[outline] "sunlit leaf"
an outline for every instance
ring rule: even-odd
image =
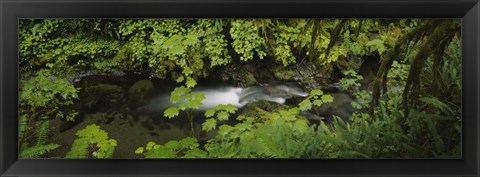
[[[299,103],[299,109],[303,111],[310,110],[312,106],[312,104],[310,100],[308,99],[307,99],[303,100],[303,101]]]
[[[217,114],[217,118],[222,121],[228,120],[229,116],[229,113],[225,112],[226,111],[222,111]]]
[[[168,108],[168,109],[164,111],[164,116],[168,118],[172,118],[176,116],[178,116],[179,112],[179,109],[176,107],[172,107]]]
[[[217,122],[214,118],[209,118],[211,119],[207,119],[202,125],[202,130],[209,131],[210,131],[216,128]]]

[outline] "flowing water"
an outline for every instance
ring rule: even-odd
[[[60,157],[69,150],[69,146],[76,137],[75,132],[91,124],[97,124],[108,133],[110,138],[119,140],[114,156],[116,158],[141,158],[137,154],[133,154],[136,148],[143,146],[150,141],[162,144],[172,140],[179,140],[191,135],[189,122],[183,113],[173,119],[163,117],[163,110],[175,105],[169,102],[170,94],[177,85],[169,81],[154,79],[148,79],[140,77],[133,78],[124,78],[116,75],[117,79],[102,77],[87,76],[82,78],[82,82],[77,84],[81,89],[79,102],[75,105],[79,106],[79,115],[76,122],[51,122],[56,128],[51,139],[53,142],[64,146],[52,152],[52,156]],[[204,93],[205,97],[200,108],[196,110],[193,115],[195,135],[202,143],[214,136],[215,132],[208,133],[201,131],[201,123],[205,120],[203,112],[220,104],[232,104],[240,109],[250,103],[263,100],[284,104],[289,99],[296,97],[300,98],[308,95],[303,89],[294,83],[285,83],[265,84],[244,88],[231,86],[225,83],[201,83],[192,91]]]
[[[240,108],[244,106],[249,103],[257,101],[264,100],[274,102],[281,104],[285,103],[287,99],[294,97],[304,97],[308,96],[308,93],[304,91],[299,86],[292,83],[282,83],[273,85],[265,84],[257,86],[253,86],[245,88],[229,86],[211,87],[200,87],[192,91],[199,92],[204,94],[205,98],[202,103],[198,110],[203,111],[208,109],[213,108],[221,104],[230,104]],[[170,92],[168,92],[163,94],[156,99],[153,100],[153,102],[159,104],[159,108],[164,109],[171,106],[174,106],[174,104],[170,104],[169,97],[170,99]]]

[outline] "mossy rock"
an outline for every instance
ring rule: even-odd
[[[280,67],[275,67],[273,70],[274,75],[277,80],[288,81],[293,80],[296,75],[297,72],[290,68]]]
[[[256,80],[254,75],[250,72],[248,72],[245,74],[244,81],[244,86],[251,86],[256,85],[258,84],[257,80]]]
[[[107,102],[117,102],[123,98],[125,94],[125,91],[121,86],[112,84],[96,84],[98,85],[94,85],[84,88],[85,92],[89,99],[88,100],[95,102],[94,100],[104,99],[109,101]]]
[[[143,99],[147,97],[151,92],[154,87],[152,81],[147,79],[143,79],[138,81],[131,86],[128,91],[127,90],[129,100],[134,100]]]

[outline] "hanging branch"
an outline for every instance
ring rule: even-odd
[[[331,48],[336,44],[338,40],[342,30],[346,21],[344,18],[334,29],[330,34],[330,41],[326,50],[326,52],[325,56],[329,56]]]
[[[309,60],[312,61],[315,56],[316,52],[315,48],[315,44],[316,38],[318,31],[320,20],[316,19],[314,19],[314,23],[312,32],[311,37],[311,41],[309,49]]]
[[[409,103],[415,101],[416,97],[417,98],[421,83],[420,82],[420,74],[423,67],[428,57],[432,55],[436,48],[440,48],[439,45],[445,39],[449,36],[451,32],[458,28],[450,22],[452,21],[445,21],[437,26],[424,44],[420,48],[410,65],[410,70],[407,79],[403,94],[404,117],[397,120],[399,124],[403,126],[408,115],[410,110],[409,107]]]
[[[389,50],[384,58],[382,58],[381,65],[378,70],[375,78],[373,82],[372,99],[369,109],[369,115],[373,115],[375,109],[378,105],[379,100],[381,93],[381,86],[386,84],[386,77],[388,74],[388,72],[392,65],[394,60],[402,53],[410,41],[415,41],[420,39],[421,35],[432,30],[441,20],[431,20],[433,21],[428,21],[423,25],[416,28],[400,38],[396,43],[394,47]]]
[[[434,63],[433,62],[432,76],[433,80],[432,81],[431,92],[433,96],[438,97],[440,96],[439,89],[443,87],[441,83],[440,70],[443,58],[443,56],[445,52],[445,48],[448,46],[455,35],[458,29],[457,29],[452,32],[443,40],[441,42],[438,48],[434,51],[433,55]]]

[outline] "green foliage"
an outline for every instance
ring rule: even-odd
[[[191,87],[187,87],[181,86],[180,87],[176,87],[171,93],[170,102],[174,103],[178,103],[178,106],[168,108],[168,109],[164,111],[164,116],[170,118],[172,118],[178,116],[180,110],[184,111],[188,109],[190,111],[193,109],[197,109],[202,105],[202,101],[205,99],[205,95],[203,93],[199,92],[192,92],[190,88]],[[188,85],[188,80],[187,83]]]
[[[21,112],[31,116],[34,118],[48,119],[51,115],[60,118],[65,118],[71,122],[77,113],[75,111],[65,112],[59,109],[62,107],[72,105],[74,100],[78,99],[78,89],[74,88],[72,84],[63,79],[57,78],[48,70],[41,70],[37,72],[38,75],[25,82],[21,89],[19,99],[22,107]]]
[[[160,145],[153,142],[148,142],[145,147],[140,147],[134,152],[137,154],[143,154],[145,158],[204,158],[208,155],[206,152],[198,148],[199,145],[196,139],[188,137],[183,139],[179,141],[173,141],[175,140],[170,141],[163,145]]]
[[[38,158],[43,156],[50,151],[60,147],[58,144],[48,143],[49,123],[47,121],[38,122],[34,130],[33,127],[29,127],[27,123],[27,119],[25,116],[21,116],[19,120],[19,146],[20,144],[19,157],[22,158]],[[32,133],[35,137],[35,141],[30,140],[30,137],[26,137],[26,135],[32,135]]]
[[[394,61],[392,65],[392,68],[388,73],[387,77],[393,86],[401,86],[405,85],[405,82],[407,78],[409,69],[409,65],[400,63],[396,61]]]
[[[109,158],[113,156],[114,150],[117,145],[117,141],[114,139],[108,139],[108,134],[98,126],[95,124],[87,126],[83,129],[76,132],[77,138],[74,142],[69,152],[67,153],[66,158],[86,158],[90,157],[97,158]],[[90,155],[91,152],[91,157]]]
[[[233,40],[232,45],[233,49],[242,56],[239,58],[243,61],[253,60],[255,54],[261,59],[266,56],[266,52],[264,50],[266,44],[265,39],[260,36],[259,27],[261,23],[260,21],[252,20],[242,20],[238,19],[231,22],[230,35]]]
[[[27,117],[24,115],[20,115],[19,118],[19,132],[18,136],[19,142],[22,142],[25,136],[24,136],[27,131],[28,127],[27,121]]]
[[[428,105],[432,106],[438,110],[445,114],[452,114],[453,112],[453,110],[446,104],[434,97],[423,97],[419,98],[419,100]]]
[[[304,19],[297,19],[299,20],[279,21],[274,21],[277,27],[275,28],[271,28],[274,38],[274,44],[272,45],[273,49],[272,49],[275,60],[281,62],[283,66],[287,66],[291,64],[296,63],[296,58],[295,54],[298,54],[299,51],[294,51],[294,49],[302,48],[306,47],[309,42],[311,38],[305,36],[304,32],[307,28],[308,21]],[[268,24],[272,25],[271,23]]]
[[[205,112],[205,116],[207,119],[202,125],[202,129],[206,131],[210,131],[216,128],[217,124],[218,124],[217,121],[225,121],[229,119],[230,115],[231,114],[235,114],[235,113],[237,110],[237,108],[231,104],[225,105],[219,104],[221,105],[218,105],[214,108],[209,109]],[[212,117],[216,114],[217,114],[217,117],[216,118]]]
[[[236,119],[242,121],[234,126],[226,125],[221,125],[215,138],[210,140],[204,147],[208,152],[210,157],[231,158],[233,157],[238,158],[271,157],[281,158],[294,157],[301,157],[304,150],[309,141],[313,139],[314,133],[314,129],[308,126],[308,122],[298,117],[299,111],[298,107],[287,110],[282,110],[279,112],[265,114],[266,121],[254,123],[256,118],[240,116]]]
[[[200,23],[205,30],[204,39],[205,49],[206,53],[210,56],[210,67],[219,66],[224,66],[230,62],[230,56],[228,55],[227,42],[226,36],[224,34],[224,28],[225,22],[222,20],[201,20]]]
[[[341,81],[339,81],[342,86],[343,89],[345,90],[349,90],[353,88],[357,88],[361,86],[359,82],[359,81],[363,79],[363,77],[362,76],[357,74],[354,70],[346,70],[348,71],[343,71],[343,74],[346,76],[343,78],[339,80]]]
[[[179,112],[179,109],[175,107],[172,107],[168,108],[166,111],[165,109],[164,116],[168,118],[173,118],[177,116],[178,116]]]
[[[42,145],[36,145],[28,147],[22,148],[19,154],[20,159],[21,158],[36,158],[40,157],[48,152],[57,148],[61,146],[60,145],[54,144],[46,144]]]
[[[329,103],[333,101],[333,97],[331,95],[325,94],[324,94],[322,90],[312,90],[307,98],[300,102],[299,105],[299,109],[303,111],[311,110],[312,106],[316,106],[320,107],[322,104]]]
[[[177,105],[169,108],[164,111],[164,117],[166,117],[170,119],[175,117],[179,115],[179,111],[186,111],[187,115],[187,117],[190,123],[191,135],[195,136],[192,113],[193,109],[197,109],[202,105],[202,101],[205,99],[205,95],[203,93],[199,92],[193,92],[191,91],[191,87],[195,86],[196,82],[194,81],[194,85],[189,85],[189,82],[187,78],[187,87],[183,86],[177,87],[172,91],[171,95],[170,102],[174,103],[178,103]]]
[[[199,79],[221,70],[226,66],[234,68],[238,65],[276,61],[272,68],[266,68],[278,79],[288,81],[298,78],[298,66],[315,65],[321,70],[312,80],[318,84],[324,84],[320,80],[331,77],[333,67],[342,69],[344,77],[339,81],[343,88],[357,98],[351,105],[358,110],[346,121],[336,118],[328,123],[312,124],[299,114],[304,110],[318,115],[325,114],[314,108],[333,101],[333,97],[313,87],[308,97],[298,103],[298,107],[286,106],[280,107],[255,105],[240,111],[232,105],[220,105],[205,112],[206,119],[201,128],[210,133],[219,132],[202,147],[193,137],[160,145],[151,142],[135,151],[149,158],[242,157],[303,157],[310,158],[395,157],[458,157],[461,152],[461,40],[458,30],[441,37],[446,46],[444,51],[436,52],[440,57],[425,56],[425,64],[418,73],[419,82],[415,90],[418,94],[407,107],[403,107],[401,98],[413,60],[425,42],[431,38],[431,33],[436,27],[432,20],[420,19],[106,19],[21,19],[19,23],[20,108],[19,127],[20,158],[42,157],[59,145],[49,143],[49,120],[58,119],[73,120],[77,114],[75,107],[79,91],[72,83],[81,73],[90,72],[105,75],[120,73],[140,72],[158,78],[169,78],[180,84],[171,94],[170,102],[176,105],[163,111],[163,116],[172,119],[184,112],[190,121],[193,136],[192,110],[200,108],[205,95],[191,90],[198,85]],[[66,157],[73,158],[93,157],[100,158],[111,157],[116,145],[115,141],[96,125],[91,125],[77,132],[77,138]],[[360,68],[360,61],[378,55],[382,64],[392,63],[384,69],[388,75],[373,79],[386,81],[380,85],[383,96],[370,115],[364,110],[375,95],[358,82],[363,78],[355,72]],[[250,71],[245,77],[250,78],[248,85],[256,84],[255,77]],[[410,33],[429,25],[431,26],[415,34]],[[451,26],[460,24],[460,20],[452,20]],[[393,57],[388,54],[400,49]],[[399,40],[411,34],[406,41]],[[437,50],[435,45],[431,50]]]
[[[47,143],[48,139],[49,128],[49,124],[48,121],[43,121],[45,122],[38,122],[37,124],[36,135],[37,138],[36,143],[38,145],[42,145]]]

